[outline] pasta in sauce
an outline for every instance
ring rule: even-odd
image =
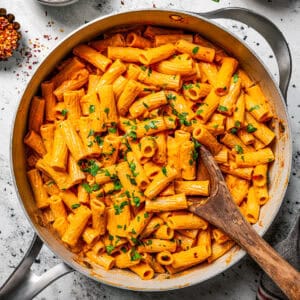
[[[180,30],[148,26],[135,31],[116,33],[99,40],[76,46],[73,50],[73,56],[62,63],[53,77],[41,84],[41,96],[36,96],[32,99],[29,116],[28,131],[23,141],[28,147],[27,155],[28,175],[37,207],[42,210],[47,221],[65,245],[91,263],[99,265],[107,270],[114,268],[129,269],[144,279],[151,279],[158,273],[168,272],[173,274],[204,262],[212,262],[228,251],[235,244],[223,232],[187,210],[188,206],[187,196],[209,196],[209,179],[198,154],[198,148],[204,145],[210,150],[223,173],[233,199],[247,220],[252,224],[258,222],[260,207],[269,200],[267,181],[268,164],[275,160],[270,145],[276,136],[266,123],[273,117],[271,106],[260,88],[239,66],[237,60],[197,34],[185,33]]]

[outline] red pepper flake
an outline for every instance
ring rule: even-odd
[[[2,8],[0,10],[0,59],[4,59],[8,58],[12,56],[13,52],[18,46],[18,42],[20,38],[20,33],[17,31],[20,27],[19,23],[15,22],[14,21],[14,15],[10,14],[6,14],[6,10]]]

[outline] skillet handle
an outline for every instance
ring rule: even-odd
[[[286,39],[282,33],[275,24],[265,17],[250,10],[243,8],[228,7],[228,8],[221,9],[205,13],[196,13],[201,16],[213,19],[222,18],[230,19],[238,21],[248,25],[253,28],[258,32],[264,37],[271,47],[274,53],[277,60],[279,71],[279,87],[287,105],[287,92],[290,81],[292,68],[292,60],[290,50]]]
[[[58,264],[40,276],[35,275],[31,270],[31,266],[35,260],[39,253],[43,245],[43,243],[40,238],[35,234],[29,249],[20,263],[14,271],[0,289],[0,299],[27,300],[31,299],[44,289],[51,283],[62,276],[68,273],[74,271],[70,267],[63,263]]]

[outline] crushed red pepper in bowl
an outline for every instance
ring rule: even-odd
[[[13,55],[13,51],[17,49],[18,45],[18,42],[21,37],[21,33],[17,31],[21,28],[19,23],[14,21],[15,19],[14,15],[12,14],[7,14],[6,10],[4,8],[0,8],[0,60],[2,60],[10,57]]]

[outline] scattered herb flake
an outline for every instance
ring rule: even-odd
[[[90,105],[89,108],[89,112],[90,114],[95,112],[95,105]]]
[[[250,123],[249,123],[246,128],[246,129],[248,133],[252,133],[256,131],[258,129],[255,127]]]
[[[74,203],[76,204],[72,204],[71,207],[72,209],[76,209],[80,207],[82,205],[78,203]]]
[[[199,46],[194,47],[192,50],[192,52],[195,56],[197,54],[199,50]]]

